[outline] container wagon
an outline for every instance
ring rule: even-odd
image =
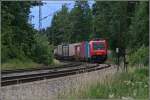
[[[57,57],[55,58],[61,59],[72,60],[83,61],[94,62],[99,63],[104,62],[107,58],[107,53],[108,45],[106,40],[104,39],[95,39],[97,40],[85,41],[84,41],[80,43],[67,44],[59,45],[55,48],[54,53],[54,55]]]

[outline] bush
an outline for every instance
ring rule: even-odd
[[[17,59],[24,60],[26,57],[22,49],[16,46],[17,45],[12,45],[8,46],[6,45],[2,45],[2,47],[1,51],[2,49],[1,53],[2,55],[1,56],[2,60],[1,58],[2,63],[8,62],[10,59]]]
[[[49,64],[52,62],[52,46],[49,45],[48,38],[47,37],[43,35],[38,34],[36,35],[35,36],[35,43],[32,47],[32,51],[31,49],[32,53],[32,56],[35,61],[39,63],[43,63],[48,65]]]
[[[23,46],[25,47],[21,46],[13,45],[5,46],[7,45],[2,45],[2,50],[1,55],[2,53],[2,60],[1,58],[2,63],[6,63],[10,61],[8,60],[15,59],[19,59],[21,61],[27,61],[25,60],[30,59],[38,63],[42,63],[47,65],[51,63],[52,61],[52,47],[53,46],[49,45],[48,38],[44,35],[36,34],[33,41],[35,41],[32,44],[31,49],[30,47],[31,51],[27,50],[24,50],[28,47]]]
[[[141,64],[148,65],[149,61],[149,49],[150,48],[143,46],[142,47],[136,50],[136,51],[129,55],[129,63],[132,65],[137,64]]]
[[[2,47],[1,50],[1,62],[3,63],[7,61],[7,60],[11,58],[9,57],[10,51],[7,46],[3,45],[0,47]]]

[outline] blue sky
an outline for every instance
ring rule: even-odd
[[[55,12],[59,11],[59,9],[60,11],[63,4],[67,4],[67,6],[69,9],[70,11],[73,7],[75,2],[70,0],[63,0],[61,1],[43,1],[44,5],[41,7],[42,17],[43,19],[45,16],[49,16],[43,20],[42,21],[42,28],[46,28],[50,26],[51,24],[52,18]],[[35,16],[31,18],[31,24],[33,24],[35,29],[38,29],[39,23],[39,6],[35,6],[31,8],[30,11],[31,11],[30,16]],[[88,1],[90,6],[91,7],[94,2],[95,1],[92,0]]]

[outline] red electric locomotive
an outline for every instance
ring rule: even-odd
[[[90,59],[95,62],[104,62],[107,58],[107,53],[108,45],[106,40],[104,39],[98,39],[100,40],[96,39],[97,40],[93,40],[89,41],[90,49],[89,53],[90,51]]]

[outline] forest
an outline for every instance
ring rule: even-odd
[[[61,10],[56,12],[53,17],[51,25],[47,29],[43,29],[40,31],[34,29],[33,25],[29,24],[28,20],[29,20],[30,9],[31,7],[39,5],[37,2],[29,1],[20,2],[18,1],[2,1],[1,4],[1,60],[2,64],[9,62],[13,59],[19,59],[19,61],[26,61],[30,60],[37,63],[48,65],[53,63],[53,50],[56,45],[63,43],[72,43],[90,40],[94,38],[104,38],[108,40],[110,50],[114,51],[117,47],[125,49],[130,53],[128,53],[129,59],[131,64],[141,63],[148,64],[149,55],[149,2],[147,1],[141,2],[143,1],[112,1],[114,2],[106,1],[97,1],[90,7],[87,1],[75,1],[74,7],[69,11],[67,5],[63,5]]]

